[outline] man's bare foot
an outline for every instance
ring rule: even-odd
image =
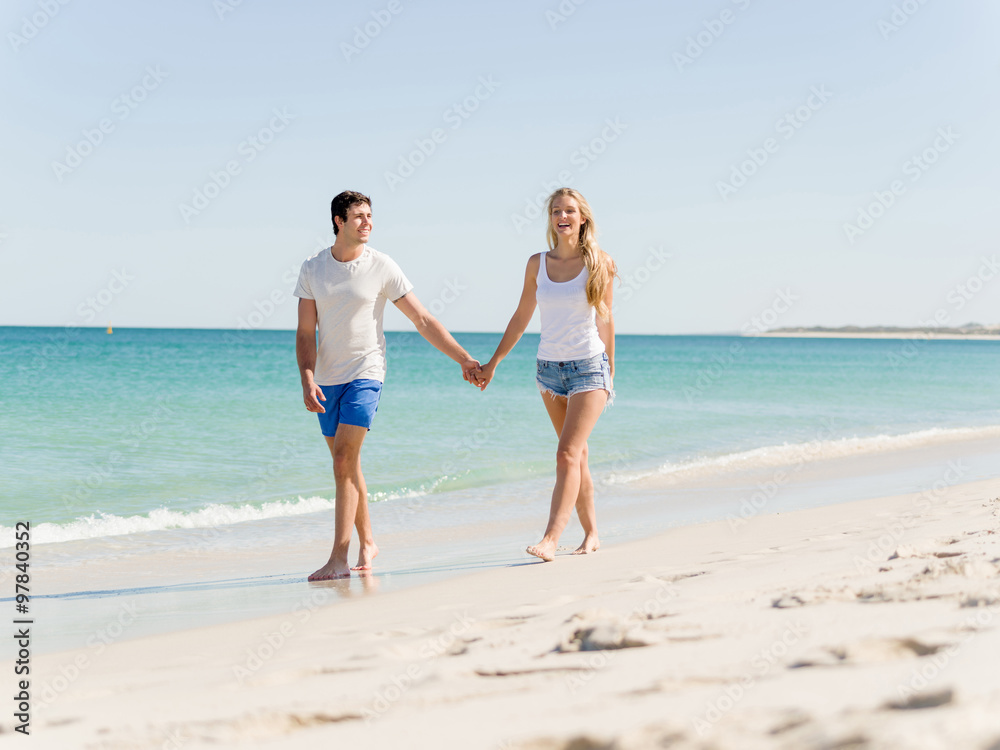
[[[328,563],[313,573],[308,578],[309,581],[329,580],[341,578],[349,578],[351,574],[349,567],[344,563],[336,563],[330,560]]]
[[[357,565],[350,569],[354,571],[371,571],[373,560],[377,556],[379,551],[377,546],[373,543],[363,545],[360,550]]]
[[[530,546],[525,549],[527,553],[540,558],[544,561],[549,562],[554,560],[554,554],[556,546],[554,543],[547,543],[543,542],[536,545]]]
[[[600,547],[600,542],[596,534],[586,536],[581,545],[572,553],[575,555],[587,554],[598,551]]]

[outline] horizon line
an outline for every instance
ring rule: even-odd
[[[230,328],[206,327],[149,326],[112,325],[113,330],[169,330],[214,331],[248,333],[263,332],[278,332],[295,333],[295,328]],[[77,325],[73,324],[59,325],[15,324],[0,323],[0,329],[7,328],[71,329],[105,331],[109,325]],[[624,333],[616,331],[616,336],[744,336],[739,332],[673,333]],[[503,330],[492,331],[449,329],[451,334],[476,334],[503,335]],[[420,334],[413,328],[405,329],[384,329],[384,333],[409,333]],[[539,332],[525,332],[525,335],[539,335]]]

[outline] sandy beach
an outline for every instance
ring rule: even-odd
[[[84,648],[33,657],[31,748],[139,748],[298,747],[543,749],[626,748],[995,748],[1000,746],[1000,628],[1000,479],[953,485],[944,477],[923,492],[676,528],[648,539],[613,546],[583,558],[560,554],[555,562],[506,565],[429,584],[365,597],[360,581],[302,585],[300,602],[282,615],[116,642],[130,617],[125,604],[118,618]],[[14,726],[9,711],[2,723],[3,736],[10,739]]]

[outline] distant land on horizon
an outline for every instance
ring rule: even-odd
[[[765,331],[758,336],[798,337],[865,338],[914,338],[918,337],[948,339],[1000,339],[1000,324],[969,323],[956,327],[934,327],[928,326],[906,327],[884,326],[844,326],[835,328],[819,326],[809,327],[784,327]]]

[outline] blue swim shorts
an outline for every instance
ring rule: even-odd
[[[536,382],[541,393],[547,392],[557,396],[568,397],[587,391],[604,390],[608,393],[608,406],[612,403],[614,396],[611,386],[610,367],[606,352],[587,359],[571,361],[557,361],[537,360]]]
[[[345,384],[320,386],[326,400],[320,402],[326,412],[317,414],[323,436],[334,437],[339,424],[355,425],[370,429],[378,406],[382,387],[382,381],[371,379],[358,379]]]

